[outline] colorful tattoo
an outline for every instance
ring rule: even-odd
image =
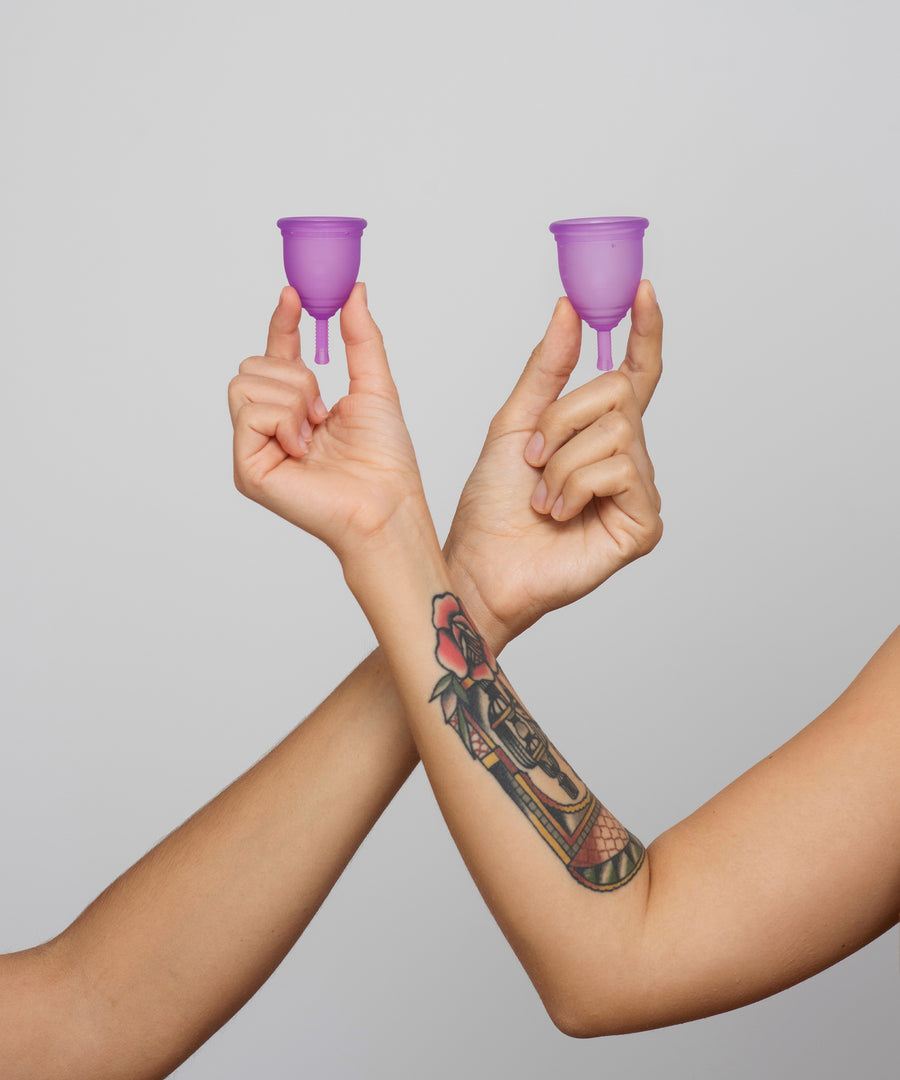
[[[578,882],[593,890],[606,891],[620,887],[634,876],[644,860],[644,847],[600,803],[557,752],[511,688],[488,647],[467,616],[459,599],[448,592],[433,599],[433,623],[437,632],[436,659],[446,673],[435,686],[431,700],[440,699],[445,721],[455,729],[469,753],[489,770]]]

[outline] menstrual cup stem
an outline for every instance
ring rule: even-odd
[[[322,318],[322,319],[316,318],[316,342],[315,363],[320,365],[329,363],[328,340],[328,318]]]
[[[601,371],[611,371],[613,366],[612,360],[611,337],[609,330],[597,329],[598,345],[598,353],[597,368]]]

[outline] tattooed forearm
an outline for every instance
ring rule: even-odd
[[[445,672],[434,688],[432,700],[440,699],[445,721],[455,729],[470,754],[489,770],[574,877],[584,885],[599,892],[618,888],[634,876],[644,859],[644,847],[600,803],[557,752],[511,688],[488,647],[469,620],[458,598],[447,592],[433,599],[433,621],[437,634],[435,657]]]

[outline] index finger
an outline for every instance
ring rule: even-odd
[[[285,286],[280,295],[279,302],[271,318],[265,352],[267,356],[280,359],[295,361],[301,359],[299,324],[302,309],[302,305],[298,294],[291,286]]]
[[[645,411],[662,374],[662,342],[663,320],[653,287],[649,281],[645,280],[640,283],[631,311],[631,327],[625,357],[619,370],[627,376],[632,385],[641,413]]]
[[[566,385],[578,359],[581,345],[581,321],[568,299],[563,296],[557,303],[545,335],[533,351],[522,373],[497,417],[503,416],[512,424],[530,426],[536,423],[548,405],[557,399]]]

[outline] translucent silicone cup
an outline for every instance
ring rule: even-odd
[[[566,293],[580,317],[597,331],[598,347],[597,368],[602,371],[612,370],[612,360],[610,331],[617,325],[632,306],[642,275],[644,233],[649,224],[648,219],[639,217],[597,217],[563,220],[552,223],[549,228],[556,238],[560,276]]]
[[[328,364],[328,321],[346,301],[357,279],[361,256],[361,236],[368,222],[360,217],[285,217],[276,222],[283,236],[284,265],[288,281],[298,293],[305,310],[316,319],[316,344],[315,363]]]

